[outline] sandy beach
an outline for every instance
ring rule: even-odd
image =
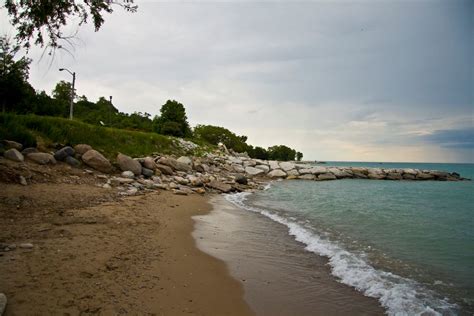
[[[159,192],[119,199],[108,190],[85,184],[50,184],[27,186],[0,184],[0,242],[12,245],[10,251],[0,253],[0,290],[9,298],[5,315],[63,315],[94,314],[109,315],[126,314],[161,315],[252,315],[251,311],[243,299],[243,289],[240,283],[230,276],[225,263],[198,250],[191,234],[194,226],[191,216],[207,214],[210,209],[207,198],[199,195],[185,196],[174,195],[169,192]]]

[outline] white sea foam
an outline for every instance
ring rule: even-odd
[[[389,272],[376,269],[363,259],[364,255],[359,255],[349,252],[335,242],[323,238],[312,230],[304,227],[292,220],[267,209],[258,208],[247,205],[245,201],[251,193],[243,193],[226,195],[226,199],[235,205],[243,209],[261,214],[287,227],[290,235],[300,242],[306,245],[306,250],[328,258],[332,273],[340,282],[353,287],[367,296],[377,298],[389,315],[456,315],[456,305],[442,299],[436,298],[436,294],[413,280],[402,277]]]

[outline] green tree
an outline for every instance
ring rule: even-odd
[[[290,161],[295,160],[296,151],[284,145],[277,145],[268,148],[269,159],[283,161]]]
[[[267,150],[261,147],[256,146],[254,150],[253,155],[250,156],[253,158],[261,159],[263,160],[267,160],[269,159],[269,155]]]
[[[170,135],[180,137],[190,137],[192,133],[188,122],[184,106],[180,103],[174,100],[168,100],[161,108],[160,113],[162,114],[158,117],[155,117],[153,124],[159,134]]]
[[[303,154],[301,152],[297,152],[296,155],[296,159],[297,161],[301,161],[303,157]]]
[[[246,136],[239,136],[227,129],[222,127],[209,125],[199,125],[195,127],[194,132],[195,137],[203,139],[212,144],[216,145],[222,143],[229,149],[231,149],[237,152],[248,152],[253,149],[245,142],[247,138]]]
[[[72,86],[70,82],[68,82],[61,80],[62,81],[58,82],[52,92],[52,95],[55,100],[59,106],[63,109],[63,116],[67,116],[69,112],[69,110],[71,95]]]
[[[72,20],[80,25],[92,21],[96,31],[98,31],[104,22],[103,13],[113,13],[113,5],[118,5],[130,12],[135,12],[137,9],[132,0],[122,0],[119,2],[107,0],[96,0],[92,1],[88,0],[79,1],[75,0],[64,0],[60,1],[48,0],[37,1],[27,0],[23,1],[11,0],[6,0],[4,5],[10,18],[11,24],[15,27],[17,32],[16,39],[18,44],[28,49],[31,45],[31,42],[36,45],[42,46],[46,45],[52,49],[61,48],[59,41],[63,40],[70,43],[71,36],[65,36],[63,33],[63,27],[70,24]]]
[[[29,76],[29,67],[31,60],[25,57],[15,58],[20,48],[18,45],[12,46],[9,39],[5,36],[1,36],[0,39],[0,100],[3,112],[8,111],[23,112],[27,112],[26,105],[26,101],[34,96],[34,90],[27,81]]]

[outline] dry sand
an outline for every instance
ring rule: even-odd
[[[115,193],[87,184],[35,184],[27,186],[0,183],[0,243],[16,244],[17,249],[7,252],[0,252],[0,291],[8,296],[6,315],[67,315],[90,314],[113,315],[121,314],[160,315],[245,315],[253,314],[243,299],[243,289],[239,282],[231,278],[224,263],[198,250],[191,235],[194,223],[190,216],[206,214],[210,209],[206,196],[178,196],[165,192],[118,199]],[[20,243],[33,243],[33,249],[20,249]]]

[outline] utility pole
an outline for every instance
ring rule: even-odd
[[[72,87],[70,95],[70,113],[69,117],[71,121],[73,118],[73,109],[74,103],[75,89],[75,85],[76,73],[69,70],[65,68],[60,68],[59,71],[65,71],[69,72],[72,76],[73,77],[72,82]]]

